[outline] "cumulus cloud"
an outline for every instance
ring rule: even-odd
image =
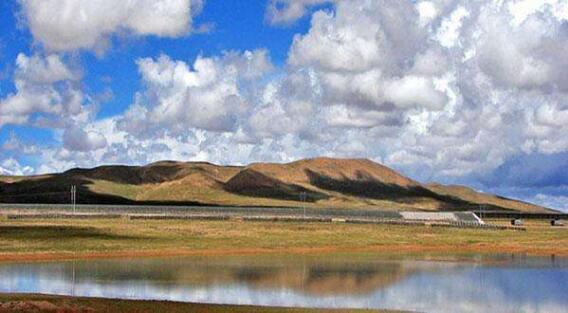
[[[394,103],[399,107],[404,108],[415,106],[423,106],[429,109],[438,110],[443,108],[447,101],[446,95],[436,90],[435,86],[432,80],[424,77],[408,75],[400,79],[387,82],[384,87],[385,89],[385,99]]]
[[[27,175],[31,174],[35,171],[32,167],[28,166],[24,166],[19,163],[16,159],[12,158],[7,158],[9,159],[2,160],[0,163],[0,175],[11,176],[23,175]]]
[[[247,84],[267,73],[272,67],[268,54],[266,50],[255,50],[242,53],[229,52],[220,57],[212,58],[198,57],[191,66],[183,61],[175,61],[164,55],[156,59],[147,58],[138,60],[137,62],[146,90],[138,94],[136,102],[125,115],[125,119],[120,123],[122,128],[137,136],[159,133],[160,128],[176,134],[181,134],[192,128],[201,129],[216,132],[232,131],[236,129],[238,116],[247,111],[249,105],[244,94]]]
[[[568,214],[568,196],[561,195],[557,196],[539,193],[535,196],[526,200],[536,203],[540,203],[545,206],[552,208],[555,208]]]
[[[192,16],[199,13],[203,4],[201,0],[150,0],[128,1],[99,0],[93,1],[68,0],[19,0],[23,15],[35,39],[40,42],[48,49],[54,51],[66,51],[80,49],[93,49],[101,51],[108,45],[109,36],[115,33],[125,32],[137,35],[152,35],[164,37],[177,37],[188,33],[191,29]]]
[[[345,104],[366,107],[375,107],[385,111],[422,107],[441,109],[445,105],[446,97],[436,89],[433,82],[434,74],[440,74],[440,69],[434,70],[428,62],[434,62],[442,57],[434,55],[443,53],[434,45],[430,51],[427,45],[427,31],[417,23],[419,14],[411,2],[369,1],[371,2],[338,2],[335,12],[318,11],[313,15],[311,29],[306,35],[296,35],[289,54],[289,64],[296,68],[311,68],[315,70],[325,94],[329,96],[329,104]]]
[[[70,151],[90,151],[105,148],[107,144],[106,138],[101,134],[97,132],[93,131],[85,131],[78,127],[70,127],[65,130],[63,136],[63,147]]]
[[[29,57],[21,53],[17,56],[16,65],[18,70],[16,75],[18,79],[25,80],[28,82],[37,83],[52,83],[67,80],[77,80],[80,78],[80,74],[75,70],[70,69],[62,60],[60,56],[52,54],[45,57],[38,55],[34,55]]]
[[[333,0],[270,0],[268,3],[265,14],[265,19],[272,24],[289,24],[304,16],[311,7],[328,3],[333,2]]]
[[[568,51],[567,30],[564,22],[555,18],[550,11],[530,15],[518,25],[512,25],[512,21],[503,18],[501,12],[482,11],[476,23],[482,32],[478,42],[476,58],[481,70],[490,77],[499,85],[528,89],[541,87],[556,88],[566,91],[567,87],[566,78],[568,66],[565,56]]]
[[[401,122],[400,116],[398,116],[384,112],[378,111],[364,110],[356,107],[343,105],[335,105],[325,109],[323,113],[326,122],[329,126],[334,127],[359,128],[372,128],[378,125],[385,125],[390,126],[395,125],[399,125]]]
[[[53,55],[43,56],[38,54],[30,56],[20,53],[16,60],[16,67],[14,78],[15,92],[0,100],[0,127],[7,124],[31,124],[47,126],[53,126],[53,122],[64,122],[65,118],[76,119],[84,118],[83,105],[84,96],[77,84],[81,77],[80,72],[67,66],[59,55]],[[33,115],[35,119],[30,120]]]

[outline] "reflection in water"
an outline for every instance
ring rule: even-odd
[[[437,312],[566,312],[568,305],[568,261],[561,259],[532,258],[513,256],[499,256],[481,260],[477,257],[472,258],[475,262],[446,262],[385,259],[378,256],[346,256],[261,258],[257,257],[140,259],[84,261],[0,265],[0,292],[23,292],[138,299],[159,299],[213,303],[322,307],[385,308]]]

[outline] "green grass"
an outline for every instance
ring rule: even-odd
[[[83,253],[154,252],[158,254],[164,251],[186,253],[215,251],[215,252],[247,250],[278,251],[324,249],[339,251],[429,251],[452,252],[495,252],[568,255],[568,228],[529,227],[527,231],[491,230],[443,228],[419,226],[334,224],[319,223],[251,222],[233,221],[134,220],[114,219],[94,220],[10,220],[0,221],[0,256],[8,259],[10,255],[46,253]]]

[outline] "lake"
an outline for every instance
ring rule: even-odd
[[[154,299],[209,303],[342,308],[380,308],[432,312],[568,312],[568,259],[553,257],[530,257],[515,255],[477,255],[443,256],[438,255],[392,256],[365,254],[345,254],[341,255],[322,255],[215,257],[146,258],[24,263],[0,263],[0,293],[35,293],[133,299]]]

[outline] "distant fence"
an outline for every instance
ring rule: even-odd
[[[41,214],[4,214],[3,216],[8,220],[38,219],[108,219],[119,218],[123,217],[122,215],[112,214],[69,214],[47,213]]]
[[[75,213],[79,214],[138,215],[150,214],[155,215],[205,215],[250,216],[279,216],[329,218],[351,218],[393,220],[418,220],[433,221],[437,220],[452,221],[465,221],[476,222],[477,220],[472,212],[400,212],[392,210],[362,209],[320,208],[276,207],[242,207],[220,206],[169,206],[147,205],[77,205]],[[0,204],[0,213],[9,214],[65,214],[74,213],[72,205],[34,204]]]
[[[523,231],[527,229],[522,227],[481,224],[477,222],[465,221],[447,221],[424,220],[388,219],[348,218],[342,218],[299,216],[281,216],[259,215],[255,216],[217,215],[177,215],[169,214],[165,215],[151,214],[128,214],[124,215],[108,214],[74,214],[66,213],[60,214],[56,213],[50,214],[31,214],[7,214],[3,216],[9,220],[40,219],[94,219],[109,218],[131,220],[208,220],[212,221],[237,220],[248,222],[294,222],[317,223],[336,223],[359,224],[393,225],[410,226],[445,227],[499,230],[510,230]]]
[[[134,220],[151,219],[181,219],[224,220],[237,218],[247,221],[281,221],[332,222],[388,224],[419,225],[427,225],[435,227],[456,227],[498,229],[523,229],[518,227],[483,225],[472,212],[404,212],[364,209],[313,208],[269,207],[187,206],[133,205],[78,205],[74,214],[72,205],[42,204],[0,204],[0,215],[7,219],[41,219],[74,218],[85,219],[108,218],[125,218]],[[556,214],[520,213],[497,211],[485,211],[480,214],[482,219],[493,218],[505,218],[568,219],[568,214]]]
[[[264,215],[287,216],[305,216],[328,217],[356,217],[369,218],[402,219],[401,213],[395,211],[362,209],[311,208],[273,207],[243,207],[221,206],[171,206],[149,205],[77,205],[76,209],[77,213],[102,214],[175,214],[181,215],[186,214],[214,214],[248,216]],[[73,212],[73,206],[66,204],[0,204],[0,211],[8,212],[27,213],[69,213]]]
[[[487,212],[483,211],[479,214],[483,219],[492,218],[502,218],[519,219],[517,218],[526,219],[561,219],[568,220],[568,214],[564,213],[520,213],[505,211],[489,211]]]

